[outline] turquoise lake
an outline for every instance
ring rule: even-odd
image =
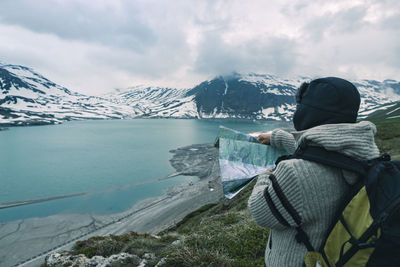
[[[153,181],[176,171],[168,164],[172,155],[169,151],[176,148],[197,143],[213,143],[220,125],[246,132],[257,131],[265,131],[279,127],[288,127],[288,123],[274,122],[232,121],[220,120],[135,119],[127,120],[76,121],[56,125],[29,127],[12,127],[5,131],[0,131],[0,203],[37,199],[81,192],[91,192],[83,196],[61,199],[0,210],[0,222],[33,217],[42,217],[60,213],[109,213],[120,212],[129,208],[139,200],[162,195],[164,189],[173,185],[191,180],[196,181],[196,177],[179,176],[161,181]]]

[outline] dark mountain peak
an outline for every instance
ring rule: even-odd
[[[232,117],[253,119],[254,118],[265,118],[265,115],[269,116],[269,113],[278,113],[278,107],[284,104],[286,109],[291,109],[294,102],[293,94],[295,86],[288,83],[282,83],[275,77],[271,75],[251,73],[245,75],[237,73],[223,76],[218,76],[211,80],[203,82],[195,87],[187,93],[187,96],[195,96],[194,98],[199,116],[204,118],[213,117]],[[267,108],[273,107],[268,114],[264,112]]]

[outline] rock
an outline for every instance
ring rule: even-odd
[[[88,261],[84,261],[83,264],[86,267],[93,267],[108,266],[108,260],[101,256],[94,256]],[[85,260],[86,257],[85,257],[81,259],[84,260]]]
[[[181,242],[181,240],[176,240],[170,244],[174,246],[176,245],[179,245]]]
[[[213,174],[209,172],[218,160],[218,149],[214,147],[214,144],[195,144],[188,146],[172,150],[169,152],[173,153],[173,157],[170,159],[170,163],[174,168],[180,175],[191,176],[196,176],[202,179],[208,178]]]
[[[57,263],[58,259],[61,255],[62,254],[56,253],[52,253],[54,254],[47,255],[45,258],[46,265],[47,264],[52,265]]]
[[[161,237],[157,235],[153,234],[151,234],[151,236],[157,239],[161,239]]]
[[[146,267],[148,262],[147,261],[146,259],[142,259],[142,260],[138,266],[139,267]]]
[[[95,267],[107,267],[116,264],[124,265],[127,264],[143,266],[147,265],[140,265],[146,260],[142,260],[138,256],[126,253],[122,253],[113,255],[107,258],[100,256],[95,256],[89,259],[85,255],[81,254],[77,255],[70,255],[67,253],[55,253],[48,255],[45,259],[46,265],[51,266],[72,266]],[[147,264],[147,261],[144,263]]]
[[[144,259],[151,260],[155,258],[155,254],[153,253],[145,253],[143,256]]]
[[[122,264],[126,264],[128,263],[137,265],[140,261],[140,259],[138,256],[127,253],[119,253],[121,254],[112,255],[108,258],[104,259],[103,263],[100,265],[97,266],[99,267],[103,267],[110,266],[116,263]]]
[[[165,257],[161,259],[155,266],[156,267],[166,266],[166,258]]]

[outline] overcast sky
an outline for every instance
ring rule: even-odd
[[[234,71],[244,73],[252,72],[274,74],[284,77],[302,75],[313,77],[332,75],[353,79],[365,78],[382,80],[389,78],[400,80],[400,0],[335,1],[319,0],[247,0],[141,0],[0,0],[0,61],[8,63],[28,66],[55,82],[71,90],[87,94],[95,95],[140,84],[187,88],[218,75],[230,73]]]

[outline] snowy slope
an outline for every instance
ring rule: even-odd
[[[58,123],[64,120],[89,119],[113,119],[129,117],[131,113],[129,107],[114,104],[105,99],[83,95],[69,91],[69,90],[54,83],[29,68],[21,66],[4,64],[0,64],[0,123],[4,125],[24,125],[47,124]]]
[[[382,105],[393,103],[400,100],[400,83],[392,80],[386,80],[382,82],[371,80],[362,80],[360,81],[355,81],[353,82],[356,86],[360,92],[361,98],[361,102],[359,116],[360,118],[364,118],[371,114],[377,110],[382,109]]]
[[[368,115],[367,119],[391,119],[400,118],[400,101],[397,102],[388,104],[385,104],[375,110],[375,111]]]
[[[127,105],[132,108],[133,117],[142,117],[155,118],[159,117],[176,118],[196,118],[197,114],[195,104],[193,100],[194,96],[186,96],[188,89],[178,89],[142,86],[134,86],[121,93],[111,94],[108,95],[109,100],[114,103],[117,104]]]

